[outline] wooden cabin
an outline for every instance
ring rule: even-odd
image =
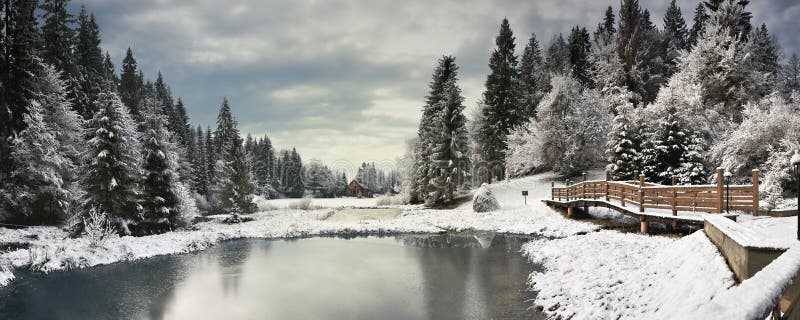
[[[370,198],[374,195],[362,182],[357,179],[350,181],[347,187],[345,192],[345,196],[350,197],[356,197],[360,198],[365,197]]]

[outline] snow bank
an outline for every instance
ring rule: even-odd
[[[694,312],[690,318],[703,319],[761,319],[768,313],[770,308],[779,298],[784,289],[791,284],[792,280],[800,271],[800,244],[797,244],[783,254],[752,277],[746,280],[736,287],[721,293],[708,303]]]
[[[773,239],[787,243],[791,246],[797,242],[797,216],[787,217],[754,217],[748,215],[749,219],[740,223],[743,226],[745,226],[754,231],[767,238]]]
[[[525,245],[522,251],[532,262],[542,264],[547,271],[532,274],[529,281],[533,289],[538,292],[535,303],[552,316],[576,319],[659,319],[674,318],[695,310],[735,283],[731,272],[713,244],[700,231],[679,240],[606,231],[554,240],[538,240]]]

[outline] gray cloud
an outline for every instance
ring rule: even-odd
[[[517,38],[519,52],[533,31],[544,46],[556,32],[567,33],[576,23],[593,30],[609,3],[618,9],[619,1],[546,0],[542,1],[511,0],[507,1],[325,1],[303,0],[262,1],[252,0],[212,1],[142,0],[138,1],[87,0],[86,6],[96,14],[102,31],[104,47],[118,64],[128,46],[132,46],[137,59],[148,77],[153,78],[156,71],[161,69],[176,95],[182,95],[194,124],[213,124],[222,96],[228,96],[243,131],[259,136],[267,134],[281,147],[296,146],[305,158],[317,158],[329,163],[339,160],[355,162],[392,159],[402,154],[406,139],[413,137],[431,72],[438,58],[444,54],[455,54],[461,68],[460,83],[470,109],[478,101],[488,69],[487,64],[501,18],[508,17]],[[800,14],[800,5],[787,1],[753,1],[750,6],[756,24],[765,23],[780,39],[786,51],[798,51],[795,20]],[[647,0],[641,4],[650,9],[654,22],[660,23],[667,1]],[[695,0],[678,0],[687,22],[691,22]]]

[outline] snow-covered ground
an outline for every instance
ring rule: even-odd
[[[595,224],[567,219],[543,204],[541,200],[550,196],[550,182],[557,180],[556,185],[564,183],[554,175],[547,173],[529,177],[496,183],[490,187],[502,206],[496,212],[474,213],[470,201],[452,210],[433,210],[418,206],[376,206],[375,199],[312,199],[311,210],[286,209],[299,199],[266,200],[259,205],[276,208],[251,215],[253,221],[233,225],[223,224],[219,218],[195,225],[192,230],[142,237],[124,237],[111,239],[101,246],[92,246],[87,239],[72,239],[62,230],[50,226],[17,230],[0,228],[0,243],[16,243],[21,248],[0,254],[0,286],[13,280],[13,268],[31,268],[45,272],[84,267],[145,258],[159,255],[184,253],[204,249],[222,240],[237,238],[271,238],[360,233],[434,233],[448,231],[482,231],[538,235],[543,237],[524,246],[523,253],[533,261],[543,265],[544,271],[531,274],[530,285],[539,293],[534,303],[551,315],[577,319],[611,318],[632,319],[647,319],[669,318],[690,313],[734,285],[733,276],[722,257],[701,231],[680,239],[605,231]],[[786,236],[796,228],[796,218],[770,218],[748,217],[745,222],[760,232]],[[392,208],[396,211],[346,211],[336,218],[338,210],[351,207],[372,208]],[[594,215],[626,222],[627,218],[614,218],[611,211],[593,210]],[[601,178],[602,172],[592,171],[589,179]],[[527,205],[523,203],[522,190],[529,191]]]
[[[532,274],[529,282],[538,293],[535,303],[551,315],[575,319],[661,319],[678,318],[697,309],[716,295],[735,284],[733,275],[715,247],[701,231],[680,239],[619,233],[612,231],[599,232],[553,240],[536,240],[525,245],[522,252],[533,261],[542,264],[547,271]]]

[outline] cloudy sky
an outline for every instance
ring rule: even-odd
[[[577,23],[593,30],[608,5],[618,9],[620,1],[536,0],[481,1],[477,0],[415,1],[227,0],[198,0],[194,1],[144,0],[133,1],[87,0],[84,5],[96,15],[102,31],[103,45],[119,68],[126,48],[130,45],[147,78],[152,78],[160,69],[176,95],[184,99],[193,124],[213,124],[221,99],[226,95],[232,104],[242,132],[257,136],[268,135],[279,148],[297,147],[304,159],[316,159],[340,167],[364,161],[386,163],[403,154],[406,140],[414,136],[431,72],[438,58],[444,54],[456,56],[467,107],[474,108],[488,71],[487,63],[501,19],[508,16],[520,51],[532,32],[545,45],[555,33],[566,33]],[[748,6],[757,24],[766,23],[771,31],[779,37],[785,52],[800,52],[800,41],[797,36],[800,3],[792,0],[756,0]],[[667,0],[641,0],[642,5],[650,10],[654,21],[660,25]],[[678,0],[687,22],[691,23],[696,0]],[[72,1],[76,13],[81,1]]]

